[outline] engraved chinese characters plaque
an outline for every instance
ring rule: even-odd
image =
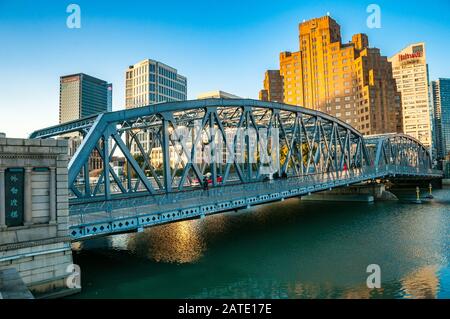
[[[20,169],[10,168],[5,171],[5,202],[6,220],[7,227],[21,226],[23,225],[24,207],[24,170]]]

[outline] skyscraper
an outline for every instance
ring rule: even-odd
[[[126,80],[125,87],[125,103],[127,109],[149,105],[161,102],[183,101],[187,99],[187,78],[177,73],[177,70],[165,64],[154,60],[146,59],[131,66],[126,70],[125,75]],[[156,146],[159,147],[159,140],[152,144],[153,137],[150,132],[140,132],[137,136],[138,140],[141,144],[145,152],[151,151],[151,148]],[[132,154],[140,154],[140,149],[134,142],[131,147]]]
[[[325,16],[300,23],[299,28],[299,52],[281,52],[280,57],[280,75],[282,83],[283,99],[284,103],[302,106],[327,113],[338,118],[360,130],[364,134],[376,134],[402,131],[400,97],[392,73],[392,68],[386,57],[381,55],[378,48],[369,48],[368,37],[364,34],[357,34],[352,37],[352,41],[346,44],[342,43],[339,24],[329,16]],[[265,86],[268,92],[271,88]],[[264,99],[263,93],[260,98]]]
[[[450,79],[445,79],[441,78],[436,81],[433,81],[431,85],[431,89],[433,105],[434,119],[434,143],[438,159],[450,158]]]
[[[108,84],[106,81],[81,73],[60,77],[60,95],[59,122],[63,123],[72,121],[110,111],[112,110],[112,84]],[[80,144],[82,138],[79,133],[71,133],[66,136],[69,140],[69,156],[73,156]],[[95,150],[91,155],[89,162],[89,169],[94,170],[102,168],[102,160],[100,154]]]
[[[60,77],[60,95],[59,118],[59,122],[63,123],[102,113],[108,111],[108,88],[113,86],[102,80],[82,73],[68,75]]]
[[[182,101],[187,99],[187,78],[177,73],[177,70],[167,65],[157,61],[147,59],[130,66],[126,71],[126,108],[131,108],[149,105],[160,102]]]
[[[280,65],[280,75],[283,80],[283,101],[289,104],[300,105],[304,105],[304,101],[303,96],[301,89],[302,84],[301,71],[301,54],[298,50],[298,52],[284,52],[280,53],[279,57]]]
[[[416,43],[408,46],[389,59],[392,64],[394,77],[396,81],[398,89],[401,93],[402,105],[402,117],[404,133],[409,135],[417,139],[431,149],[432,141],[432,122],[430,110],[431,106],[429,94],[429,86],[428,67],[426,61],[425,43]]]

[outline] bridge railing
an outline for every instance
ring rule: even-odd
[[[208,214],[247,207],[291,197],[302,196],[339,187],[343,187],[355,184],[383,179],[410,177],[427,179],[434,175],[439,177],[442,172],[429,169],[427,172],[419,171],[413,167],[399,167],[395,165],[386,165],[383,169],[378,168],[355,168],[343,171],[284,178],[258,182],[242,183],[220,187],[211,187],[206,190],[200,189],[192,189],[168,194],[150,195],[140,197],[114,198],[108,201],[98,202],[80,202],[70,204],[70,216],[71,236],[76,239],[82,238],[101,233],[111,233],[134,229],[147,226],[197,217]]]
[[[370,179],[374,177],[375,170],[367,171],[360,169],[355,169],[338,172],[334,172],[276,179],[268,181],[251,182],[243,184],[239,183],[232,185],[228,185],[221,187],[211,187],[206,190],[200,189],[194,189],[168,194],[163,194],[148,196],[121,198],[117,198],[107,201],[80,202],[71,204],[71,212],[73,223],[78,224],[88,223],[92,215],[97,219],[99,211],[103,219],[108,220],[117,218],[114,212],[121,211],[122,217],[127,216],[136,216],[140,214],[142,207],[153,207],[154,210],[160,210],[173,205],[187,205],[188,202],[193,206],[198,205],[200,202],[205,205],[210,201],[218,201],[233,198],[238,199],[243,196],[248,197],[254,196],[258,197],[265,194],[277,193],[294,189],[300,189],[302,193],[316,192],[319,188],[322,190],[338,186],[344,186]]]
[[[313,173],[296,176],[288,176],[285,180],[304,183],[310,181],[319,182],[326,182],[330,180],[343,179],[347,179],[364,174],[368,176],[378,176],[382,177],[384,174],[393,176],[398,175],[431,176],[439,176],[443,173],[439,171],[431,169],[425,169],[418,167],[398,165],[384,165],[376,167],[365,167],[354,169],[350,169],[339,171],[333,171],[322,173]],[[240,187],[244,190],[260,184],[263,180],[256,180],[242,183],[237,179],[234,183],[230,183],[223,185],[219,184],[215,187],[209,186],[209,191],[218,193],[225,192],[230,188],[238,189]],[[148,195],[147,191],[143,185],[134,192],[127,194],[122,194],[121,190],[115,185],[111,185],[111,200],[136,197],[137,198],[144,197]],[[173,192],[173,198],[177,198],[185,196],[189,196],[190,191],[195,191],[204,187],[199,185],[195,187],[186,187],[185,190]],[[103,202],[103,197],[97,197],[78,199],[74,196],[70,202],[76,204],[76,203]],[[158,194],[154,194],[156,197],[167,193],[161,192]],[[94,182],[91,186],[92,189],[97,186]],[[84,189],[84,185],[80,184],[79,187]],[[124,179],[123,184],[128,183]],[[99,191],[104,193],[104,190]]]
[[[207,191],[210,196],[219,198],[225,195],[233,193],[240,194],[251,192],[257,193],[269,190],[276,190],[282,186],[287,188],[294,187],[301,185],[322,185],[328,184],[333,185],[334,182],[341,181],[346,185],[364,181],[368,181],[377,179],[404,176],[423,177],[428,178],[431,176],[438,177],[442,176],[442,172],[431,169],[424,171],[414,167],[406,167],[395,165],[387,165],[382,168],[378,167],[360,168],[345,170],[337,172],[331,172],[316,174],[312,174],[276,179],[269,181],[256,181],[245,183],[237,183],[214,187],[209,187]],[[127,207],[135,207],[149,205],[164,205],[168,203],[181,201],[192,198],[194,192],[203,191],[202,188],[198,187],[168,194],[164,193],[149,196],[145,191],[123,196],[112,197],[108,202],[101,199],[83,200],[71,201],[71,213],[76,214],[85,214],[102,210],[108,210],[110,211]]]

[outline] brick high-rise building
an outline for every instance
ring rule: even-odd
[[[339,26],[329,15],[300,23],[299,28],[299,52],[281,52],[280,57],[280,75],[283,86],[283,103],[297,105],[321,111],[336,117],[360,130],[364,134],[377,134],[395,132],[402,132],[401,109],[401,101],[392,72],[392,67],[385,56],[381,56],[379,49],[369,47],[368,37],[364,34],[355,34],[349,43],[343,45]],[[269,91],[273,88],[265,86],[265,90]]]
[[[265,88],[259,92],[259,99],[265,101],[279,102],[283,102],[283,84],[282,79],[280,75],[280,70],[268,70],[265,72],[265,76],[263,84]]]
[[[280,75],[282,79],[283,87],[283,101],[290,104],[300,105],[304,104],[303,96],[301,93],[301,88],[303,81],[301,74],[301,57],[300,52],[283,52],[279,54],[280,68]]]

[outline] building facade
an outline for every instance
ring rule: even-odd
[[[241,99],[241,97],[219,90],[215,90],[217,91],[212,91],[201,93],[197,96],[197,99],[207,99],[211,98],[234,99]]]
[[[432,121],[431,106],[429,92],[429,86],[428,67],[426,61],[426,52],[424,43],[416,43],[408,46],[389,59],[392,64],[394,77],[396,81],[398,90],[401,92],[402,106],[402,120],[404,133],[416,138],[426,146],[431,149],[432,145]]]
[[[59,119],[59,124],[76,120],[93,115],[99,114],[107,111],[112,108],[112,85],[102,80],[82,73],[70,75],[60,77],[60,96]]]
[[[329,16],[325,16],[300,23],[299,28],[299,52],[281,52],[280,57],[280,73],[284,103],[301,106],[324,112],[336,117],[360,130],[364,134],[376,134],[396,132],[402,132],[400,95],[396,88],[392,73],[392,68],[386,57],[382,56],[379,49],[369,47],[368,37],[364,34],[355,34],[349,43],[343,45],[339,24]],[[266,92],[271,89],[269,81],[269,88],[265,87]],[[266,96],[261,94],[262,99]]]
[[[112,84],[100,79],[81,73],[69,75],[60,77],[60,96],[59,119],[60,124],[99,114],[112,111]],[[82,137],[77,132],[66,136],[69,140],[69,156],[73,156],[77,149],[81,145]],[[102,162],[100,154],[95,150],[92,154],[89,163],[90,171],[102,169]]]
[[[450,79],[444,79],[442,78],[432,82],[430,87],[433,105],[434,125],[434,144],[436,151],[437,159],[442,159],[446,158],[450,160]]]
[[[128,67],[126,71],[126,109],[130,108],[139,107],[161,102],[183,101],[187,99],[187,78],[177,73],[177,70],[167,65],[157,61],[147,59]]]
[[[187,78],[179,74],[177,70],[163,63],[151,59],[147,59],[130,66],[125,73],[125,104],[127,109],[145,106],[157,103],[165,102],[182,101],[187,100]],[[160,146],[159,141],[155,140],[150,132],[140,132],[136,135],[146,153],[151,151],[152,147],[156,147]],[[131,151],[133,155],[140,154],[140,150],[137,144],[133,143],[131,147]]]
[[[283,102],[283,82],[280,74],[280,70],[266,70],[263,85],[264,89],[259,92],[259,99],[265,101],[279,102]]]

